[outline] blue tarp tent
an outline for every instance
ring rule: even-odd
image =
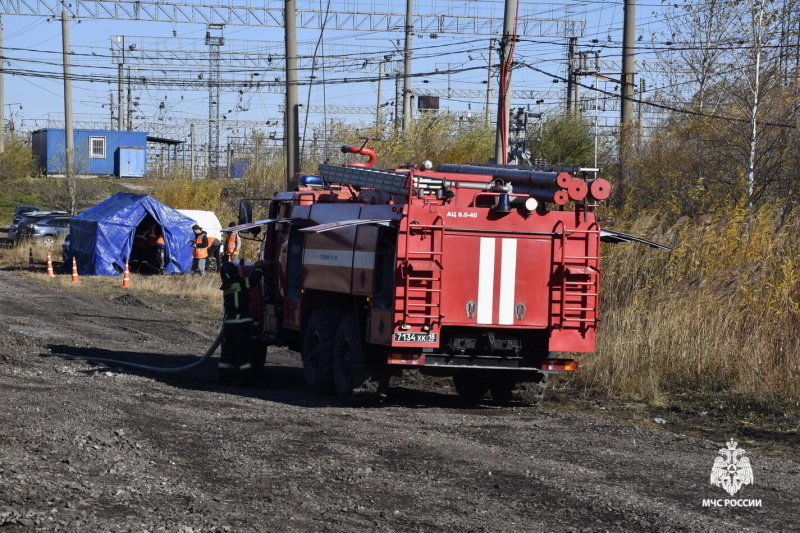
[[[166,248],[166,265],[164,270],[166,274],[190,272],[192,262],[192,249],[189,243],[195,238],[191,227],[194,221],[173,209],[144,194],[119,193],[71,219],[69,256],[76,258],[79,274],[84,275],[116,275],[123,272],[126,260],[130,259],[136,230],[146,224],[156,223],[162,227]]]

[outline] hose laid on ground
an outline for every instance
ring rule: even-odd
[[[110,363],[165,374],[174,374],[188,371],[197,367],[211,357],[222,342],[224,328],[221,328],[219,333],[210,347],[200,359],[187,365],[172,368],[164,367],[159,367],[124,361],[106,358],[92,357],[86,357],[74,355],[62,354],[44,354],[45,356],[54,357],[60,357],[74,359],[80,359],[89,361]]]

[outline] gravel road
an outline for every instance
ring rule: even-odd
[[[449,381],[409,375],[395,380],[386,406],[352,409],[304,391],[296,353],[271,350],[266,381],[251,390],[217,387],[211,362],[180,376],[158,375],[119,366],[48,356],[53,353],[108,357],[165,366],[185,365],[204,352],[217,332],[210,312],[121,290],[110,295],[93,295],[81,288],[63,288],[23,273],[0,271],[0,330],[5,338],[0,349],[0,527],[1,531],[216,532],[296,531],[321,532],[451,532],[796,531],[800,522],[800,463],[749,453],[754,480],[733,496],[709,483],[712,464],[725,444],[559,410],[550,402],[539,408],[461,407]],[[760,507],[704,507],[703,501],[749,503],[760,502]]]

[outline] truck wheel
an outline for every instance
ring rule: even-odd
[[[331,307],[321,307],[313,310],[306,326],[303,338],[303,343],[301,352],[305,381],[313,393],[324,394],[330,393],[332,386],[332,369],[334,338],[337,326],[335,309]]]
[[[351,313],[342,319],[336,334],[336,343],[334,349],[333,374],[334,387],[337,395],[340,399],[349,402],[355,401],[368,402],[377,398],[378,392],[378,383],[370,381],[356,315]]]
[[[512,405],[533,406],[543,399],[547,384],[547,375],[542,373],[538,373],[529,381],[519,381],[519,375],[502,375],[497,377],[492,383],[490,389],[493,399],[498,403],[502,405]]]
[[[475,372],[465,371],[461,371],[453,375],[453,382],[455,390],[461,399],[471,402],[476,402],[482,399],[490,390],[490,382],[486,377]]]

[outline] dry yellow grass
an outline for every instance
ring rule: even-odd
[[[683,393],[721,393],[741,395],[761,403],[776,401],[797,405],[800,398],[800,275],[798,261],[800,246],[794,236],[800,227],[800,221],[790,213],[769,206],[753,212],[742,209],[697,222],[683,221],[663,232],[648,218],[627,229],[636,234],[655,235],[675,246],[671,254],[629,245],[606,245],[604,251],[604,283],[597,353],[582,357],[582,371],[573,378],[587,387],[607,393],[658,401]]]
[[[0,267],[14,269],[28,274],[29,254],[33,250],[35,269],[29,276],[40,281],[54,284],[63,289],[105,294],[113,291],[128,290],[137,295],[157,297],[161,298],[166,297],[174,303],[185,301],[187,306],[201,304],[212,312],[217,311],[221,313],[221,295],[219,289],[219,277],[213,273],[203,277],[192,275],[153,276],[149,275],[130,274],[130,289],[121,289],[122,276],[79,276],[79,283],[72,282],[71,270],[65,273],[61,263],[60,250],[55,248],[49,249],[42,246],[22,246],[0,250]],[[55,278],[48,278],[46,264],[49,251],[54,267]]]
[[[216,210],[220,207],[221,185],[214,180],[193,180],[187,177],[177,177],[172,179],[158,180],[154,182],[152,196],[159,201],[175,209],[199,209]]]
[[[50,253],[53,261],[60,261],[61,257],[61,251],[60,247],[54,247],[48,248],[39,244],[31,244],[24,243],[8,248],[0,248],[0,266],[7,268],[12,268],[27,269],[29,262],[29,253],[33,252],[34,262],[40,265],[46,263],[48,253]]]

